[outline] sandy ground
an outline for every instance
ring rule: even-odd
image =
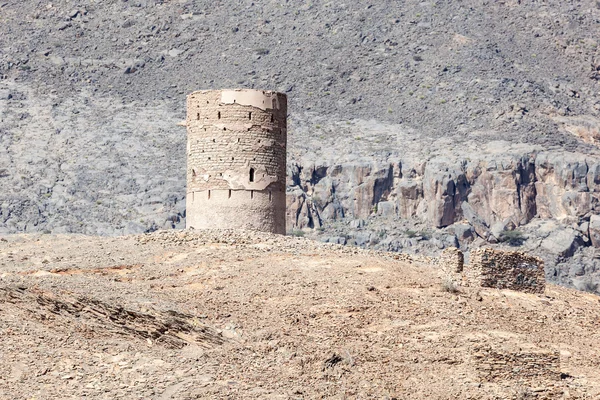
[[[70,235],[16,235],[0,237],[0,399],[189,399],[212,398],[243,399],[327,399],[456,399],[600,398],[600,297],[551,285],[542,296],[490,289],[461,288],[456,294],[444,290],[438,268],[427,260],[313,242],[305,239],[246,232],[217,231],[209,232],[164,231],[146,235],[107,238]],[[487,379],[475,354],[484,345],[509,353],[560,351],[560,377],[542,372],[526,379],[516,368],[512,377],[500,380]]]

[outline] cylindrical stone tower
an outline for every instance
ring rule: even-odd
[[[188,228],[202,229],[213,228],[241,228],[285,234],[287,113],[287,96],[281,93],[255,90],[212,90],[194,92],[187,97],[187,173],[186,224]]]

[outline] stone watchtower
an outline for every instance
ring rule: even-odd
[[[250,229],[285,234],[286,181],[287,97],[282,93],[254,90],[214,90],[194,92],[187,97],[187,174],[186,227],[196,229],[219,228]]]

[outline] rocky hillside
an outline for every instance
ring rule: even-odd
[[[174,125],[185,116],[184,96],[195,89],[233,87],[267,88],[286,92],[290,98],[289,230],[324,240],[392,250],[433,253],[448,245],[519,244],[546,257],[548,279],[593,290],[599,281],[595,246],[600,242],[598,210],[600,103],[599,4],[589,0],[577,2],[463,1],[459,3],[398,1],[336,3],[232,2],[141,0],[24,2],[0,1],[0,233],[39,232],[111,235],[185,226],[185,130]]]
[[[288,225],[295,234],[306,234],[325,241],[371,247],[391,251],[435,253],[436,249],[454,246],[466,249],[488,245],[507,247],[521,246],[545,259],[547,279],[596,292],[600,266],[596,256],[600,241],[600,223],[598,199],[600,191],[600,158],[596,149],[584,154],[551,147],[504,141],[474,142],[471,138],[423,139],[417,131],[405,131],[394,125],[387,125],[370,121],[345,124],[330,124],[325,120],[319,129],[322,133],[316,137],[308,130],[296,130],[298,143],[293,150],[288,181],[289,190]],[[314,154],[307,149],[320,149]]]
[[[539,295],[503,290],[444,286],[438,268],[420,258],[320,243],[298,238],[243,232],[215,231],[197,233],[172,230],[124,237],[92,237],[80,235],[10,235],[0,242],[0,397],[14,399],[92,398],[97,399],[257,399],[371,398],[392,399],[590,399],[600,395],[598,320],[598,296],[552,285]]]

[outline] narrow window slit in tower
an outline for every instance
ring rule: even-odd
[[[252,189],[251,191],[251,199],[253,199],[253,195],[254,191]]]
[[[254,168],[250,168],[249,175],[249,180],[250,182],[254,182],[255,175],[255,171]]]
[[[221,119],[221,113],[219,110],[218,115],[218,119]]]
[[[208,198],[209,200],[211,196],[211,192],[209,189],[208,191]]]
[[[226,131],[226,128],[224,126],[223,131]]]
[[[240,143],[240,138],[239,139],[238,137],[237,142]]]
[[[250,121],[252,118],[252,112],[249,112],[248,115]]]
[[[196,177],[196,173],[195,169],[192,169],[192,177],[196,178],[194,177]]]
[[[272,122],[274,122],[274,117],[271,113],[270,120]]]
[[[232,157],[231,160],[234,161],[234,157]]]
[[[269,201],[272,201],[272,193],[273,192],[269,191]]]
[[[197,120],[200,120],[200,113],[197,113]]]
[[[233,190],[229,189],[228,194],[228,198],[231,198],[232,191]]]

